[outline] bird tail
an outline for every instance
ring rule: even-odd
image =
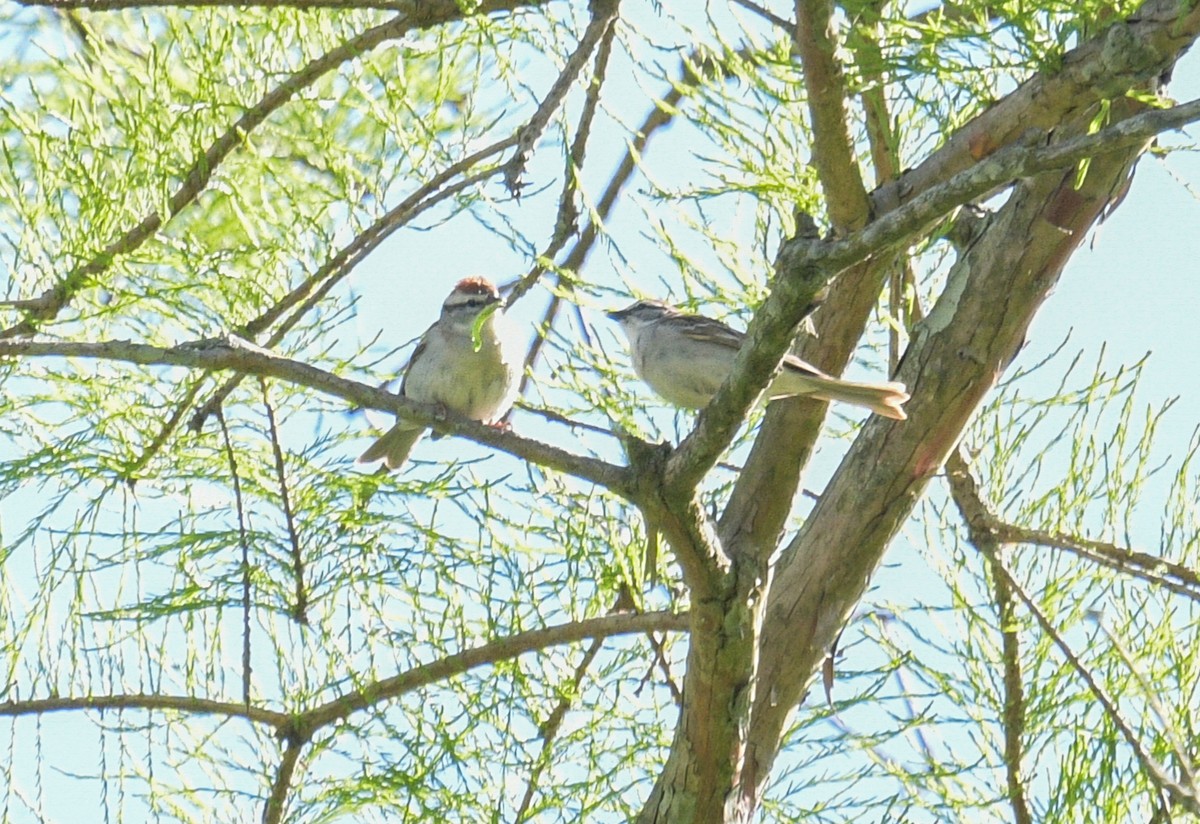
[[[877,415],[895,420],[907,420],[907,415],[901,405],[910,398],[904,384],[899,382],[871,383],[852,382],[833,378],[806,377],[806,381],[815,387],[807,395],[821,400],[842,402],[867,408]]]
[[[397,424],[372,444],[356,461],[361,464],[372,463],[382,459],[389,470],[397,469],[404,463],[415,444],[424,432],[423,428],[414,428]]]

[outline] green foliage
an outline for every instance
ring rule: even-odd
[[[339,401],[281,381],[242,380],[224,396],[225,374],[71,359],[0,361],[0,703],[54,697],[157,695],[225,702],[224,715],[182,706],[26,716],[0,724],[0,748],[13,755],[0,789],[0,822],[71,816],[57,783],[76,775],[110,820],[242,821],[260,816],[289,744],[229,707],[300,713],[428,664],[514,635],[606,615],[624,595],[645,611],[688,608],[670,552],[630,504],[589,484],[459,440],[425,441],[401,474],[378,474],[353,466],[371,422]],[[496,281],[525,272],[543,253],[585,89],[577,83],[530,160],[520,200],[498,185],[499,152],[469,170],[482,176],[393,219],[390,211],[471,153],[511,136],[534,111],[587,24],[586,9],[556,5],[408,31],[313,77],[251,129],[236,125],[309,65],[389,17],[382,12],[238,7],[70,13],[0,6],[0,275],[6,300],[66,299],[35,323],[48,338],[176,344],[236,332],[283,355],[375,385],[396,377],[395,349],[422,327],[407,303],[486,243]],[[626,354],[590,314],[640,296],[665,297],[741,326],[768,291],[772,257],[802,211],[823,219],[802,75],[786,34],[747,11],[625,8],[588,162],[578,173],[580,200],[600,239],[586,268],[550,270],[519,309],[540,298],[542,346],[516,419],[518,432],[619,463],[618,431],[676,443],[692,424],[632,383]],[[687,644],[674,633],[607,638],[589,660],[589,642],[555,646],[426,682],[320,728],[301,757],[285,810],[288,821],[514,820],[528,787],[527,821],[627,820],[637,814],[669,750]],[[1003,737],[1004,689],[994,576],[939,486],[916,515],[840,643],[830,707],[815,687],[798,714],[762,805],[763,820],[1009,820]],[[1168,408],[1134,400],[1141,363],[1109,373],[1102,360],[1085,380],[1067,364],[1057,393],[1029,396],[1015,377],[979,417],[965,442],[987,471],[981,483],[1000,518],[1026,528],[1160,550],[1171,561],[1198,567],[1196,441],[1169,461],[1155,440]],[[1056,69],[1064,52],[1134,5],[967,2],[916,16],[904,7],[842,8],[854,144],[869,156],[860,92],[883,88],[901,169],[1036,71]],[[1058,550],[1016,547],[1003,557],[1042,611],[1120,705],[1154,757],[1164,764],[1197,730],[1196,600]],[[1026,703],[1024,773],[1040,821],[1149,819],[1155,790],[1109,715],[1027,611],[1017,610]],[[670,130],[642,157],[614,217],[598,213],[603,187],[646,113],[674,87]],[[389,272],[394,323],[376,341],[360,320],[376,297],[356,276],[366,236],[403,240],[370,258]],[[907,309],[930,304],[950,265],[939,246],[919,249]],[[759,412],[703,488],[703,505],[715,511],[727,499]],[[818,491],[859,422],[837,417],[804,486]],[[882,372],[888,317],[911,314],[890,305],[864,337],[857,363]],[[218,161],[207,157],[227,132],[237,139]],[[0,329],[21,319],[20,306],[2,306]],[[216,396],[221,413],[187,425]],[[130,241],[152,215],[163,225]]]

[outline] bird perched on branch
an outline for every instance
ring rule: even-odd
[[[459,281],[444,302],[440,317],[427,329],[410,358],[400,390],[400,395],[418,402],[437,405],[463,416],[488,424],[497,423],[510,409],[518,392],[522,359],[501,307],[499,291],[491,282],[481,277],[471,277]],[[395,469],[403,464],[426,427],[399,418],[394,426],[367,449],[358,459],[358,463],[372,463],[383,459],[388,469]]]
[[[673,405],[686,408],[701,408],[706,406],[730,372],[746,335],[721,322],[695,314],[688,314],[660,301],[644,300],[607,315],[620,324],[629,340],[635,372],[659,395]],[[864,407],[881,416],[897,420],[908,418],[901,405],[910,398],[903,383],[859,383],[836,378],[789,354],[785,357],[782,370],[767,388],[765,396],[768,400],[785,397],[804,396],[827,401],[837,401]]]

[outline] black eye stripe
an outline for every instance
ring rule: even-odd
[[[470,308],[481,308],[495,302],[495,298],[479,296],[481,297],[472,297],[465,300],[459,301],[449,304],[449,308],[455,309]]]

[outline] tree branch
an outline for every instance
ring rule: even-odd
[[[263,811],[262,821],[266,824],[277,824],[281,823],[286,804],[288,791],[302,752],[307,742],[290,736],[286,740],[283,752],[270,793]]]
[[[553,746],[565,718],[588,670],[603,646],[604,638],[595,638],[575,668],[568,682],[569,686],[567,690],[559,689],[560,699],[545,721],[539,725],[539,732],[542,742],[539,754],[530,772],[526,787],[513,819],[514,824],[522,824],[526,819],[542,774],[549,763]]]
[[[991,105],[950,136],[945,144],[893,184],[877,188],[871,196],[873,214],[881,214],[973,165],[1000,147],[1015,143],[1030,130],[1048,131],[1101,100],[1120,98],[1130,90],[1160,76],[1192,44],[1200,30],[1200,6],[1182,6],[1175,0],[1148,0],[1127,20],[1117,21],[1103,33],[1065,54],[1057,71],[1041,71],[1012,92]]]
[[[164,710],[239,718],[270,726],[287,743],[263,815],[263,822],[280,822],[291,780],[304,746],[316,732],[358,711],[416,690],[435,682],[452,678],[473,669],[553,646],[578,642],[588,638],[601,639],[619,635],[670,631],[685,632],[689,625],[689,614],[662,611],[647,613],[619,613],[521,633],[484,644],[367,685],[348,694],[298,714],[283,713],[245,705],[186,696],[145,695],[138,694],[0,702],[0,716],[14,717],[70,710]]]
[[[241,327],[237,334],[255,337],[270,328],[285,312],[303,301],[316,291],[323,295],[332,283],[340,281],[360,262],[396,231],[406,225],[429,209],[471,185],[475,185],[500,172],[499,166],[473,174],[451,187],[443,189],[452,179],[494,156],[516,145],[516,136],[508,136],[461,158],[433,176],[359,234],[281,300]]]
[[[1015,824],[1033,824],[1021,773],[1026,723],[1025,704],[1013,594],[1008,575],[998,565],[1002,543],[989,524],[987,509],[960,448],[951,454],[946,466],[952,497],[968,527],[969,540],[984,555],[992,572],[995,598],[1002,641],[1003,680],[1004,692],[1001,718],[1005,739],[1004,756],[1009,800]]]
[[[0,341],[0,357],[75,357],[127,362],[144,365],[168,365],[210,370],[230,370],[267,377],[310,388],[348,401],[357,406],[391,412],[445,434],[459,435],[546,467],[575,475],[603,486],[629,499],[631,486],[631,473],[627,468],[586,457],[466,419],[359,382],[345,379],[310,365],[276,355],[232,336],[225,338],[189,343],[167,349],[124,341],[111,341],[95,343],[14,341]]]
[[[505,182],[509,191],[518,196],[523,185],[521,179],[535,143],[541,135],[553,114],[558,109],[575,80],[582,71],[592,52],[616,19],[620,0],[590,0],[591,19],[573,52],[532,118],[517,134],[517,150],[505,167]]]
[[[758,691],[771,689],[755,676],[766,589],[771,576],[767,562],[774,549],[799,477],[799,468],[768,459],[785,479],[779,487],[760,491],[751,503],[741,496],[727,507],[720,534],[713,533],[695,496],[696,487],[725,450],[794,340],[802,314],[784,317],[803,305],[803,315],[815,308],[823,283],[794,296],[795,306],[771,305],[775,295],[796,285],[776,277],[771,298],[756,312],[733,372],[743,369],[750,375],[739,384],[730,376],[713,402],[701,412],[695,428],[668,459],[663,478],[667,515],[675,514],[692,533],[682,549],[673,537],[677,555],[690,551],[715,569],[705,582],[712,595],[692,590],[693,613],[697,616],[690,642],[682,713],[670,757],[642,811],[641,822],[672,821],[683,808],[698,820],[739,820],[757,809],[757,785],[743,780],[747,766],[744,736]],[[797,0],[795,41],[801,59],[813,134],[812,157],[834,228],[841,234],[862,226],[868,221],[867,198],[849,137],[843,76],[834,56],[830,0]],[[745,525],[759,514],[757,505],[764,504],[764,520],[748,530]],[[809,228],[798,219],[797,235],[807,235]],[[726,535],[738,540],[725,544]],[[751,534],[763,540],[747,541]]]
[[[244,501],[241,486],[240,476],[228,428],[222,412],[218,409],[217,414],[233,487],[241,556],[240,570],[242,574],[242,679],[243,701],[248,708],[251,701],[251,677],[252,673],[251,638],[251,573]]]
[[[1116,703],[1071,650],[1057,630],[1018,583],[1001,558],[999,550],[1010,541],[1002,531],[1006,525],[998,523],[981,496],[960,449],[953,454],[947,464],[947,474],[954,500],[968,528],[970,541],[986,558],[996,578],[997,588],[1011,596],[1015,593],[1030,611],[1043,629],[1088,685],[1132,748],[1145,771],[1155,785],[1176,803],[1195,813],[1200,810],[1194,787],[1176,784],[1167,775],[1165,768],[1153,759],[1120,713]],[[1009,790],[1016,820],[1021,822],[1031,821],[1019,775],[1020,730],[1024,727],[1022,718],[1017,725],[1010,726],[1010,704],[1013,694],[1009,689],[1010,669],[1019,668],[1019,663],[1010,661],[1008,634],[1016,632],[1005,625],[1012,621],[1011,609],[1001,612],[1002,630],[1005,634],[1005,682],[1007,695],[1005,704],[1006,760],[1009,771]],[[1177,740],[1171,741],[1185,778],[1191,777],[1186,751]],[[1146,696],[1166,726],[1169,722],[1151,691]],[[1110,639],[1121,654],[1128,659],[1117,639],[1110,634]],[[1022,701],[1018,693],[1018,708]]]
[[[827,407],[807,399],[787,399],[771,404],[753,448],[719,521],[719,534],[729,555],[755,554],[762,563],[777,546],[798,487],[802,471],[817,440]],[[848,116],[844,73],[835,56],[830,3],[796,2],[797,23],[789,28],[804,71],[806,95],[814,138],[812,153],[831,223],[839,236],[863,225],[869,219],[867,197],[847,127]],[[802,357],[836,375],[842,371],[861,333],[880,286],[876,268],[869,263],[846,270],[822,304],[829,307],[817,316],[819,346],[812,340]],[[813,228],[799,223],[793,241],[812,236]],[[815,308],[817,297],[815,293],[809,307]]]
[[[745,609],[755,609],[754,591],[738,589],[714,606],[693,597],[696,619],[691,640],[684,710],[668,762],[642,812],[642,821],[669,820],[678,793],[708,812],[723,803],[737,810],[753,810],[778,750],[781,733],[805,685],[855,603],[886,546],[959,436],[971,413],[1015,352],[1029,322],[1071,253],[1109,203],[1113,191],[1125,183],[1145,141],[1127,138],[1148,120],[1118,128],[1091,164],[1083,186],[1076,188],[1073,174],[1048,174],[1017,186],[1006,207],[1011,225],[989,224],[994,244],[977,243],[963,260],[901,370],[927,382],[909,407],[910,420],[902,427],[875,418],[861,433],[802,531],[780,557],[767,599],[755,681],[738,680],[742,649],[730,633],[747,632]],[[843,251],[881,224],[872,224],[844,241],[809,241],[799,264],[789,259],[798,247],[783,250],[774,289],[754,317],[732,372],[684,442],[668,457],[664,495],[680,509],[727,443],[783,356],[801,318],[825,283],[854,259],[826,268],[832,247]],[[1004,151],[965,175],[971,183],[1010,164],[1032,170],[1040,163],[1070,164],[1058,146],[1047,150]],[[956,179],[926,194],[932,201],[964,183]],[[920,198],[897,211],[910,217],[929,205]],[[1099,144],[1082,141],[1063,144],[1077,151],[1094,152]],[[1029,245],[1010,249],[1013,236],[1029,238]],[[1006,296],[981,303],[979,298],[998,289]],[[983,281],[970,288],[958,282],[964,278]],[[742,714],[746,702],[753,702],[748,721]],[[986,251],[992,257],[985,263],[974,259]],[[735,731],[747,724],[747,740]],[[706,788],[722,786],[719,798]],[[986,166],[1006,154],[993,170]],[[889,243],[905,239],[899,232]]]
[[[1006,543],[1042,546],[1064,550],[1090,561],[1162,587],[1174,593],[1200,602],[1200,575],[1188,567],[1151,554],[1102,542],[1067,535],[1048,533],[998,521],[990,516],[990,527],[999,540]]]
[[[1200,119],[1199,99],[1170,108],[1150,110],[1128,118],[1096,132],[1046,146],[1040,145],[1045,136],[1027,132],[1025,145],[1008,146],[930,189],[845,239],[815,242],[800,242],[781,252],[784,262],[778,277],[804,277],[807,267],[818,266],[839,270],[900,243],[914,239],[922,230],[956,208],[1015,180],[1071,166],[1084,159],[1116,154],[1146,143],[1163,132],[1180,128]]]
[[[457,0],[432,0],[418,4],[413,3],[410,10],[368,30],[313,60],[272,89],[252,107],[248,109],[194,161],[182,175],[183,181],[168,198],[166,216],[154,210],[86,262],[67,273],[58,284],[39,297],[25,302],[26,317],[18,323],[0,331],[0,339],[26,336],[35,332],[39,324],[55,318],[95,276],[109,268],[116,257],[136,250],[173,217],[197,199],[223,160],[255,129],[296,94],[342,63],[359,57],[384,42],[402,37],[411,31],[462,19],[464,13]],[[474,14],[485,14],[540,3],[545,0],[482,0]]]
[[[885,57],[880,41],[883,35],[880,14],[883,5],[867,4],[862,7],[853,23],[856,60],[863,77],[860,96],[869,148],[877,186],[889,183],[896,179],[902,166],[899,143],[893,126],[887,98],[887,77],[884,73]],[[902,321],[912,324],[917,318],[904,310],[906,287],[912,287],[912,300],[916,299],[916,278],[909,254],[906,249],[898,252],[895,261],[886,265],[884,274],[888,282],[887,306],[894,323],[888,325],[888,372],[893,374],[898,364],[901,352],[901,331],[896,324]],[[864,323],[870,307],[863,310]]]
[[[515,145],[515,137],[509,137],[494,143],[452,164],[415,191],[356,237],[283,299],[253,320],[243,326],[239,332],[255,337],[270,326],[289,308],[300,304],[272,333],[264,343],[267,348],[277,346],[291,329],[329,293],[333,287],[351,273],[367,256],[396,231],[435,205],[499,173],[502,167],[484,169],[442,189],[449,180],[489,157]],[[199,432],[207,420],[240,383],[244,376],[236,375],[226,380],[193,415],[188,424],[190,430]]]
[[[1008,581],[1009,586],[1030,612],[1044,631],[1087,685],[1131,748],[1146,775],[1159,791],[1165,793],[1172,803],[1182,807],[1194,815],[1200,815],[1200,800],[1194,791],[1177,783],[1167,772],[1165,767],[1156,761],[1139,738],[1129,722],[1125,720],[1116,702],[1085,665],[1073,652],[1062,636],[999,558],[994,558],[995,569]]]
[[[295,599],[290,612],[293,620],[302,625],[308,626],[307,608],[308,601],[303,550],[293,512],[288,488],[286,467],[273,407],[270,401],[267,382],[261,378],[259,382],[267,419],[268,431],[272,447],[276,477],[279,483],[280,501],[284,516],[290,546]]]
[[[1195,746],[1180,733],[1167,708],[1159,698],[1160,685],[1151,683],[1144,672],[1136,665],[1124,642],[1103,623],[1098,614],[1090,613],[1098,628],[1103,633],[1135,679],[1141,689],[1143,699],[1162,724],[1163,737],[1171,749],[1180,778],[1180,782],[1194,797],[1197,789],[1195,763],[1193,753]]]
[[[548,717],[539,727],[539,735],[542,740],[540,752],[530,772],[526,787],[513,819],[514,824],[521,824],[526,818],[544,768],[549,764],[554,741],[589,669],[604,645],[604,636],[597,636],[593,641],[575,668],[569,681],[569,689],[559,689],[560,698]],[[633,605],[633,599],[628,589],[622,586],[608,614],[613,615],[628,611]],[[658,655],[661,645],[656,644],[653,633],[647,633],[647,637]]]
[[[575,643],[584,639],[657,631],[686,631],[689,625],[689,614],[663,611],[647,613],[619,613],[521,633],[484,644],[411,669],[398,675],[375,682],[293,717],[292,728],[307,737],[314,731],[339,721],[356,712],[397,697],[435,682],[451,678],[478,667],[517,657],[522,654],[562,644]]]
[[[243,719],[280,730],[292,721],[289,714],[252,706],[242,703],[223,702],[196,697],[149,694],[122,694],[6,701],[0,703],[0,716],[16,717],[66,711],[91,710],[127,710],[170,711],[201,715],[217,715]]]
[[[1200,119],[1200,99],[1170,109],[1147,111],[1092,134],[1039,148],[1019,146],[1007,147],[842,240],[796,239],[784,245],[777,262],[774,288],[747,328],[745,345],[740,349],[731,372],[708,406],[699,414],[696,425],[668,461],[667,480],[672,487],[693,488],[715,463],[774,374],[797,331],[798,322],[811,310],[816,296],[846,268],[918,236],[920,232],[958,206],[1012,180],[1073,165],[1084,158],[1114,155],[1145,143],[1158,134]]]
[[[680,78],[648,114],[633,139],[595,207],[593,215],[559,268],[576,273],[581,271],[601,231],[598,225],[608,218],[620,193],[633,174],[653,134],[672,122],[686,85],[693,85],[700,75],[690,69],[685,58]],[[561,297],[556,292],[551,297],[525,359],[526,373],[535,364],[561,304]]]
[[[959,449],[947,463],[947,474],[953,497],[968,528],[971,543],[985,556],[995,575],[997,591],[1012,596],[1014,586],[1012,574],[1002,566],[999,551],[1005,544],[1034,543],[1065,549],[1087,559],[1146,579],[1194,599],[1200,597],[1195,574],[1186,568],[1146,554],[1119,549],[1111,545],[1070,537],[1052,535],[1003,523],[990,511],[979,492],[977,483]],[[1009,634],[1013,635],[1011,608],[1001,608],[1001,627],[1005,635],[1005,708],[1006,760],[1009,771],[1009,790],[1016,821],[1031,821],[1019,775],[1020,732],[1024,724],[1012,724],[1012,690],[1009,685],[1015,671],[1019,689],[1019,662],[1010,657]],[[1134,749],[1148,774],[1165,775],[1165,769],[1155,762],[1148,762],[1149,754],[1139,751],[1139,743],[1131,740],[1132,730],[1117,713],[1115,702],[1099,692],[1100,688],[1026,594],[1019,592],[1020,596],[1058,646],[1085,679]],[[1159,716],[1185,780],[1182,790],[1187,798],[1196,803],[1195,789],[1187,749],[1172,731],[1167,713],[1155,696],[1152,688],[1136,670],[1119,639],[1100,626],[1145,690],[1147,701]],[[1128,570],[1129,564],[1142,569],[1167,568],[1177,577],[1191,584],[1193,588],[1181,587],[1157,575]],[[1166,790],[1174,802],[1187,805],[1167,786]],[[1018,693],[1016,700],[1019,710],[1022,700]]]
[[[832,0],[795,0],[796,24],[794,39],[803,71],[807,101],[813,132],[812,161],[825,194],[825,204],[835,231],[842,233],[861,227],[869,217],[869,203],[849,133],[844,74],[835,57],[835,39],[832,20]]]
[[[961,455],[955,452],[947,466],[952,490],[959,508],[971,529],[978,533],[990,535],[997,543],[1041,546],[1064,550],[1084,559],[1156,585],[1190,599],[1200,601],[1200,574],[1186,566],[1157,556],[1108,543],[1032,529],[1004,522],[988,509],[977,491],[977,485]]]
[[[204,375],[198,375],[193,377],[180,399],[174,403],[171,414],[162,424],[157,433],[134,460],[125,469],[127,483],[133,483],[138,480],[138,473],[157,455],[177,429],[189,409],[198,396],[206,380]]]
[[[438,681],[449,679],[473,669],[553,646],[577,642],[588,638],[601,639],[619,635],[688,630],[689,614],[662,611],[649,613],[621,613],[515,634],[411,669],[398,675],[373,683],[300,714],[289,714],[234,703],[214,701],[188,696],[140,695],[115,695],[0,702],[0,716],[22,716],[69,710],[167,710],[198,714],[212,714],[245,719],[272,727],[287,742],[263,815],[263,822],[279,822],[281,818],[289,786],[303,748],[316,732],[360,710],[395,698]],[[583,659],[589,662],[594,652]]]
[[[760,788],[769,775],[786,724],[832,642],[863,593],[890,540],[921,497],[930,478],[939,471],[973,412],[1024,341],[1029,323],[1058,278],[1068,258],[1110,203],[1114,192],[1126,186],[1143,144],[1140,140],[1122,152],[1108,152],[1094,157],[1081,184],[1072,171],[1058,171],[1019,181],[982,236],[954,263],[947,285],[928,317],[916,328],[897,377],[917,389],[907,407],[909,421],[895,426],[874,419],[861,431],[802,528],[777,559],[766,612],[758,673],[770,688],[756,699],[749,734],[752,763],[745,779]],[[1113,102],[1113,115],[1118,121],[1137,107],[1131,100]],[[1084,130],[1087,113],[1060,127],[1060,135]],[[854,242],[874,228],[875,223],[846,240],[819,245],[826,248]],[[1025,149],[1022,161],[1046,155]],[[1063,144],[1080,148],[1078,140]]]
[[[796,24],[772,12],[768,9],[751,0],[732,0],[737,4],[750,11],[765,20],[789,33],[795,32]]]
[[[1195,10],[1188,11],[1171,0],[1152,0],[1144,5],[1133,22],[1118,24],[1129,29],[1131,36],[1108,32],[1102,45],[1090,41],[1067,55],[1067,71],[1040,74],[1001,101],[985,110],[912,172],[891,184],[883,173],[876,177],[883,183],[871,194],[871,213],[882,216],[957,173],[973,166],[979,158],[1016,139],[1032,126],[1049,130],[1105,95],[1123,95],[1130,85],[1114,90],[1098,87],[1095,80],[1119,68],[1127,85],[1156,77],[1192,43],[1200,22]],[[720,536],[732,553],[741,545],[759,546],[780,532],[788,509],[772,502],[790,498],[799,477],[797,468],[805,466],[826,411],[824,405],[801,399],[787,399],[770,404],[753,449],[720,521]],[[800,356],[833,374],[840,374],[853,351],[889,263],[880,258],[864,266],[850,265],[832,284],[822,310],[815,318],[820,338],[806,342]],[[870,129],[872,112],[869,99],[864,100]]]
[[[616,16],[607,19],[607,25],[603,30],[596,50],[591,79],[586,92],[575,135],[565,161],[563,186],[551,239],[528,273],[519,280],[508,297],[505,306],[510,307],[531,289],[564,247],[571,236],[577,231],[579,211],[575,201],[578,190],[578,182],[585,161],[587,142],[598,105],[601,88],[604,81],[616,31]]]

